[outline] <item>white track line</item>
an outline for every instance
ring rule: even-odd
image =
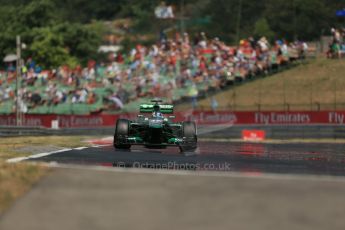
[[[9,159],[5,162],[11,163],[15,163],[20,162],[26,160],[39,158],[47,156],[54,154],[68,151],[72,150],[74,150],[70,148],[67,148],[63,149],[55,151],[43,153],[36,154],[26,157],[20,157]]]
[[[105,147],[112,146],[112,144],[105,144],[101,145],[92,145],[92,147],[96,148],[100,148]]]
[[[77,148],[73,148],[73,150],[83,150],[89,148],[87,147],[79,147]]]

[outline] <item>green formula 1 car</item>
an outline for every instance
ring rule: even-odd
[[[161,104],[162,100],[152,100],[153,104],[144,104],[140,105],[140,114],[136,120],[132,121],[125,119],[118,119],[116,123],[113,145],[117,149],[129,149],[133,145],[142,145],[148,148],[154,148],[158,149],[165,148],[168,146],[174,146],[179,147],[181,152],[190,151],[194,151],[197,147],[197,128],[195,123],[190,121],[178,122],[173,122],[174,116],[163,116],[166,114],[173,114],[173,105],[167,105]],[[153,115],[147,116],[143,115],[148,113]]]

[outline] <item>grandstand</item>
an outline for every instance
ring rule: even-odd
[[[90,62],[87,68],[78,67],[72,70],[65,66],[49,71],[42,71],[30,61],[23,70],[20,93],[22,99],[20,108],[23,113],[32,114],[81,114],[129,112],[137,109],[137,105],[151,97],[160,97],[169,102],[176,103],[195,97],[202,97],[209,93],[224,89],[236,83],[254,79],[259,76],[271,74],[291,66],[293,61],[303,58],[308,47],[305,43],[288,43],[282,40],[271,44],[264,37],[258,40],[251,38],[241,41],[238,47],[228,46],[217,38],[208,39],[204,33],[200,33],[200,36],[191,41],[188,34],[181,36],[177,34],[175,38],[158,42],[150,47],[138,45],[127,55],[118,54],[114,61],[106,64]],[[15,113],[15,72],[1,72],[0,97],[0,114],[6,114]]]

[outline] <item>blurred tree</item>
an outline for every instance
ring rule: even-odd
[[[219,36],[223,39],[229,42],[236,42],[236,35],[238,32],[240,37],[247,37],[253,34],[254,26],[255,22],[260,18],[265,8],[265,0],[214,0],[209,2],[209,3],[205,8],[204,14],[211,15],[211,25],[206,29],[210,31],[212,36]]]
[[[128,1],[124,0],[99,0],[95,1],[85,0],[54,0],[57,6],[58,10],[57,10],[59,15],[66,20],[73,22],[85,23],[89,23],[93,20],[110,20],[114,18],[122,11],[122,6]]]
[[[52,0],[39,0],[37,1],[31,1],[27,4],[20,7],[16,7],[9,5],[0,7],[0,25],[3,29],[0,33],[0,56],[3,57],[10,52],[15,52],[16,46],[15,39],[16,35],[22,35],[22,41],[28,45],[28,49],[23,51],[23,57],[28,56],[34,56],[36,60],[46,67],[56,67],[63,64],[69,64],[74,65],[79,62],[86,63],[87,59],[95,57],[99,46],[102,40],[102,30],[100,25],[95,23],[90,26],[77,23],[59,23],[62,19],[57,17],[57,8]]]
[[[174,27],[177,32],[183,5],[183,16],[188,18],[185,23],[188,31],[193,32],[205,31],[209,37],[218,37],[228,42],[235,42],[237,32],[242,39],[254,34],[266,34],[267,37],[274,36],[287,38],[291,40],[295,38],[306,40],[318,39],[323,30],[327,34],[331,27],[343,25],[343,20],[335,16],[335,11],[344,7],[343,1],[335,0],[166,0],[167,4],[174,6],[176,19],[165,21],[156,19],[154,15],[154,8],[160,4],[161,0],[38,0],[0,0],[0,58],[9,52],[15,52],[15,37],[18,33],[28,45],[34,42],[35,53],[40,45],[47,44],[49,48],[54,49],[51,44],[56,42],[54,39],[58,39],[56,50],[51,51],[63,57],[65,50],[70,58],[80,59],[83,63],[89,58],[97,56],[96,50],[101,41],[103,30],[98,26],[88,26],[83,24],[92,22],[94,20],[110,20],[118,18],[129,18],[134,26],[129,32],[131,39],[143,37],[134,35],[156,35],[163,29]],[[32,32],[40,32],[40,35],[51,33],[58,38],[47,39]],[[210,24],[192,23],[198,19],[202,20],[204,18],[210,18]],[[53,59],[45,61],[47,66],[58,63],[61,58],[56,60],[52,57],[46,56]],[[30,49],[23,54],[30,55]]]
[[[0,59],[1,59],[7,54],[10,53],[15,53],[15,37],[13,37],[14,32],[17,24],[16,21],[15,12],[16,12],[14,7],[12,6],[2,6],[4,7],[0,7],[0,29],[1,27],[0,34]],[[2,60],[1,60],[0,64],[1,65],[3,65]]]
[[[205,10],[205,14],[208,12],[210,15],[212,20],[210,28],[208,32],[212,36],[217,36],[224,40],[228,40],[229,41],[234,40],[234,35],[236,32],[236,21],[238,13],[238,8],[236,2],[233,0],[213,0],[215,1],[210,1]]]
[[[281,37],[285,37],[291,40],[295,39],[310,40],[318,39],[321,33],[320,31],[325,28],[329,28],[333,23],[333,26],[337,24],[335,14],[337,6],[333,0],[333,4],[329,4],[329,0],[267,0],[264,16],[268,19],[268,22],[271,26],[272,30],[276,32]]]
[[[271,30],[270,26],[267,21],[266,18],[261,18],[255,23],[254,30],[254,36],[259,37],[265,36],[267,39],[271,40],[273,39],[275,35],[273,31]]]
[[[16,13],[17,21],[18,19],[19,24],[25,26],[25,28],[29,29],[38,27],[42,27],[52,25],[57,22],[58,19],[55,17],[56,7],[53,1],[51,0],[34,0],[36,1],[32,1]]]
[[[63,48],[64,46],[68,50],[69,54],[74,57],[79,59],[84,65],[89,58],[93,58],[96,54],[99,46],[101,44],[102,40],[101,34],[96,32],[96,30],[91,28],[88,26],[77,23],[71,24],[65,23],[57,25],[53,28],[54,33],[59,35],[62,39]]]
[[[45,68],[53,67],[54,68],[66,63],[67,64],[72,61],[73,57],[70,56],[68,50],[64,47],[63,38],[61,35],[57,34],[49,27],[43,28],[36,28],[32,30],[32,35],[33,39],[32,43],[29,48],[30,52],[36,61],[36,62],[41,64]]]

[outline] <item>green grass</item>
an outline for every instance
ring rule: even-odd
[[[329,60],[320,58],[320,59],[311,60],[306,64],[302,64],[289,70],[273,75],[266,77],[262,77],[252,81],[237,85],[228,90],[216,94],[215,97],[219,105],[218,109],[231,109],[239,111],[274,110],[284,110],[288,108],[291,110],[314,110],[345,109],[345,60]],[[199,100],[199,107],[202,109],[210,109],[210,98]],[[177,106],[178,111],[191,107],[188,103]]]
[[[31,146],[52,146],[73,148],[74,147],[87,146],[87,143],[82,143],[83,140],[93,138],[78,136],[67,137],[53,136],[48,136],[44,137],[21,137],[1,138],[0,141],[0,215],[9,207],[11,206],[16,199],[24,194],[45,175],[49,172],[49,169],[41,165],[36,165],[24,163],[10,164],[5,162],[5,159],[29,155],[33,153],[22,151],[26,148],[30,149]]]
[[[32,186],[34,184],[45,175],[48,171],[48,169],[44,167],[36,165],[22,164],[24,163],[16,164],[9,164],[4,162],[0,160],[0,215],[19,197],[28,191]]]

